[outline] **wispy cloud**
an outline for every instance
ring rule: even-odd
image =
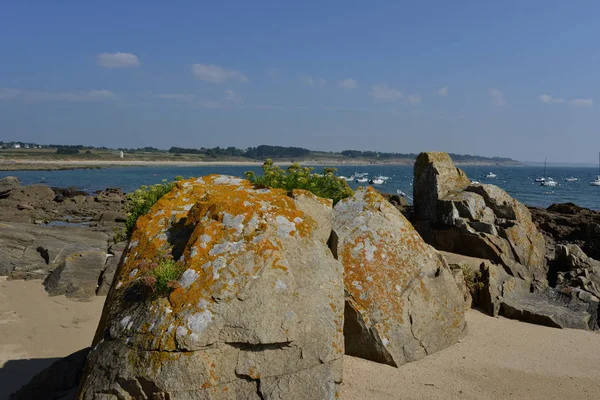
[[[114,53],[102,53],[97,56],[97,65],[104,68],[120,68],[135,67],[141,65],[139,58],[135,55],[131,53],[125,53],[118,52]]]
[[[417,105],[421,103],[422,101],[422,100],[421,96],[417,95],[410,95],[407,99],[408,103],[412,105]]]
[[[19,89],[4,89],[0,88],[0,100],[21,99],[33,102],[53,101],[76,102],[89,102],[106,100],[114,98],[115,94],[108,90],[92,90],[76,92],[56,92],[34,91],[27,91]]]
[[[326,82],[326,80],[322,78],[315,78],[308,76],[302,76],[301,79],[305,84],[311,87],[319,86],[321,87],[325,86]]]
[[[226,91],[225,89],[225,100],[230,101],[237,102],[241,102],[243,101],[243,97],[231,89],[227,89]]]
[[[221,102],[210,100],[199,100],[192,105],[197,108],[208,109],[218,109],[227,108]]]
[[[230,81],[247,82],[248,80],[246,75],[239,71],[225,69],[219,66],[210,64],[192,64],[192,74],[198,79],[212,83],[221,84]]]
[[[444,97],[448,96],[448,89],[447,87],[443,87],[438,89],[433,93],[437,96]]]
[[[489,90],[489,94],[493,104],[497,106],[504,106],[505,104],[504,95],[502,91],[498,89],[494,88],[493,88]]]
[[[592,107],[594,104],[592,99],[574,99],[570,101],[570,105],[571,104],[577,107]]]
[[[14,98],[20,95],[23,91],[19,89],[7,88],[0,88],[0,100],[6,100]]]
[[[563,103],[566,101],[562,98],[558,98],[551,96],[553,95],[546,94],[542,94],[538,96],[537,99],[543,103]]]
[[[344,89],[354,89],[358,87],[358,83],[357,80],[349,78],[348,78],[338,82],[338,87]]]
[[[165,100],[180,102],[185,103],[190,103],[194,101],[196,97],[194,94],[158,94],[153,96],[153,97]]]
[[[400,91],[395,89],[384,83],[380,83],[382,84],[373,85],[372,89],[369,93],[375,100],[380,101],[395,101],[405,96]]]

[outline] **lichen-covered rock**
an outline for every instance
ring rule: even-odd
[[[248,181],[226,176],[211,175],[200,179],[180,181],[173,190],[157,202],[148,214],[138,220],[109,294],[90,354],[86,363],[78,395],[79,399],[117,398],[194,399],[333,399],[338,395],[343,351],[343,267],[333,257],[326,243],[327,239],[317,220],[327,206],[307,193],[295,192],[296,201],[282,190],[253,189]],[[167,254],[180,261],[184,271],[174,289],[167,297],[156,296],[145,283],[144,260],[158,261]]]
[[[414,177],[413,190],[415,218],[420,221],[429,221],[433,223],[437,222],[437,201],[446,197],[452,194],[461,192],[472,183],[461,169],[456,168],[449,155],[444,152],[425,152],[418,155],[414,167]]]
[[[395,366],[420,359],[455,343],[465,334],[464,299],[443,257],[423,241],[417,232],[398,210],[371,188],[357,190],[353,196],[338,203],[334,210],[332,250],[344,266],[344,286],[347,294],[345,312],[344,332],[347,354]]]

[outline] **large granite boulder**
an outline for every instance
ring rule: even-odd
[[[331,245],[333,253],[344,265],[344,284],[346,296],[344,331],[347,354],[395,366],[419,359],[456,343],[467,332],[464,317],[464,297],[454,280],[452,273],[441,255],[423,241],[416,231],[397,209],[371,188],[357,190],[353,196],[341,201],[335,206],[332,241]]]
[[[115,276],[80,384],[78,399],[118,398],[191,399],[333,399],[338,396],[338,385],[341,380],[343,347],[343,299],[342,266],[333,257],[327,245],[327,228],[320,227],[331,218],[330,202],[313,201],[311,194],[297,192],[289,196],[282,190],[253,189],[248,181],[226,176],[213,175],[195,180],[180,181],[172,191],[159,200],[146,216],[140,218]],[[169,282],[172,292],[158,294],[151,276],[156,267],[164,264],[169,256],[178,261],[181,275],[177,282]]]
[[[464,173],[456,168],[448,156],[443,157],[438,153],[422,153],[417,159],[415,166],[414,186],[415,226],[427,242],[438,249],[470,256],[488,259],[504,267],[509,274],[525,281],[530,285],[532,290],[543,291],[547,288],[547,267],[545,257],[545,240],[533,222],[528,208],[494,185],[470,184]]]

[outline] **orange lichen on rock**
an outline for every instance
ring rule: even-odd
[[[203,390],[241,390],[250,384],[256,394],[256,381],[286,379],[298,372],[325,366],[328,372],[314,378],[313,391],[337,386],[344,345],[342,336],[343,312],[342,266],[332,256],[323,238],[322,219],[331,221],[331,201],[322,201],[308,192],[253,188],[247,180],[221,175],[212,175],[201,178],[178,181],[172,191],[159,200],[146,215],[138,219],[105,307],[94,345],[99,349],[91,354],[98,366],[92,370],[96,377],[83,384],[87,393],[94,393],[100,383],[128,375],[154,382],[163,392]],[[157,261],[171,257],[182,270],[179,280],[168,285],[171,290],[167,297],[152,296],[141,284]],[[165,380],[165,374],[183,369],[189,370],[187,379],[176,383]],[[125,365],[110,373],[115,357],[120,351],[127,354]],[[188,354],[176,359],[174,354]]]
[[[348,295],[345,327],[346,333],[346,347],[349,354],[395,365],[399,365],[422,357],[457,341],[464,333],[465,322],[461,295],[448,268],[436,251],[425,243],[412,226],[397,210],[372,188],[357,190],[353,197],[342,201],[336,205],[334,215],[335,248],[339,259],[345,267],[344,286]],[[443,337],[435,343],[431,340],[433,331]],[[430,324],[430,331],[418,331],[424,324]],[[349,337],[358,333],[359,337]]]

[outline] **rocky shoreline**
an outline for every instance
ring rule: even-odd
[[[93,195],[41,185],[21,186],[15,178],[0,179],[0,274],[11,279],[43,279],[47,293],[84,301],[109,294],[91,354],[88,349],[56,364],[14,395],[14,399],[29,398],[42,391],[66,392],[81,381],[78,399],[108,393],[125,398],[177,398],[179,392],[194,397],[229,392],[228,396],[211,398],[330,398],[338,394],[343,353],[396,367],[419,359],[457,343],[467,333],[464,315],[467,308],[476,307],[489,314],[553,327],[597,330],[600,300],[600,213],[568,204],[557,204],[544,209],[524,206],[494,185],[473,185],[445,153],[421,153],[415,163],[415,208],[409,206],[398,196],[383,197],[369,187],[334,206],[306,192],[290,194],[255,190],[238,178],[216,176],[182,182],[140,221],[129,243],[115,243],[115,231],[123,226],[126,197],[119,189],[107,189]],[[175,291],[165,298],[154,297],[144,287],[143,260],[158,260],[166,252],[186,265]],[[184,367],[177,355],[190,352],[194,355],[184,368],[197,371],[188,383],[175,383],[173,375]],[[196,270],[200,259],[207,274],[209,280]],[[265,305],[274,324],[263,318]],[[220,283],[220,275],[227,274],[227,286]],[[123,363],[125,353],[128,360],[141,358],[134,363]],[[70,382],[56,388],[55,381]],[[159,369],[147,368],[158,362]]]

